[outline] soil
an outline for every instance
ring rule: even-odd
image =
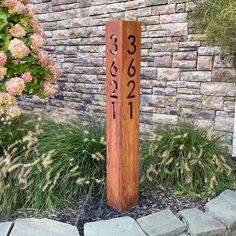
[[[140,194],[139,205],[136,206],[126,211],[120,212],[116,211],[106,204],[106,201],[101,199],[97,198],[87,201],[80,201],[72,203],[70,207],[66,209],[61,208],[57,209],[52,213],[40,212],[36,210],[31,209],[24,211],[19,211],[4,220],[13,220],[17,218],[24,218],[33,217],[40,218],[45,217],[67,223],[77,226],[81,236],[83,236],[83,228],[85,223],[90,222],[109,219],[119,217],[125,216],[129,216],[135,219],[144,216],[160,211],[160,210],[168,208],[175,214],[179,211],[188,208],[194,208],[196,207],[201,210],[204,210],[203,207],[211,198],[194,198],[187,196],[182,195],[180,196],[174,196],[173,191],[167,192],[159,191],[155,191],[141,192]]]

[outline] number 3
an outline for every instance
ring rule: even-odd
[[[135,46],[136,39],[134,35],[131,35],[127,38],[130,40],[132,40],[131,45],[133,48],[133,50],[128,49],[128,53],[131,55],[135,54],[136,50],[136,44]]]
[[[113,40],[112,46],[113,45],[115,49],[114,52],[111,48],[110,50],[111,54],[115,55],[117,53],[118,49],[117,41],[118,41],[115,35],[113,35],[115,34],[111,35],[110,39]]]

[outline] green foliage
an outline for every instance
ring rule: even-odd
[[[191,15],[191,17],[194,23],[195,28],[199,30],[205,34],[207,42],[211,45],[216,45],[221,47],[223,53],[231,53],[235,54],[236,52],[236,0],[201,0],[199,1],[195,1],[196,5]]]
[[[152,187],[174,188],[177,190],[191,194],[195,194],[211,193],[220,188],[228,187],[233,185],[234,181],[232,170],[232,166],[229,162],[230,158],[226,152],[224,140],[221,136],[214,134],[210,130],[204,129],[185,123],[181,123],[180,125],[175,127],[171,126],[165,126],[156,130],[151,137],[142,143],[142,148],[141,152],[142,156],[141,164],[142,182],[145,187],[154,188]]]
[[[89,197],[96,193],[102,197],[104,193],[105,183],[105,160],[106,146],[104,138],[104,128],[94,123],[90,125],[83,125],[78,121],[58,123],[46,118],[31,119],[30,116],[22,116],[12,121],[1,123],[0,128],[1,135],[0,164],[0,215],[4,215],[18,209],[35,208],[45,210],[50,210],[54,208],[58,205],[65,206],[71,203],[73,199]]]

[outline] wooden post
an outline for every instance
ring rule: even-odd
[[[108,204],[117,210],[121,211],[138,204],[139,182],[139,134],[140,112],[140,69],[141,47],[141,22],[131,21],[111,21],[106,24],[106,87],[107,101],[106,105],[107,111],[107,196]]]

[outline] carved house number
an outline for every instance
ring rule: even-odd
[[[128,88],[130,88],[129,93],[127,96],[128,103],[130,110],[130,119],[133,119],[133,101],[130,100],[136,97],[134,93],[136,85],[135,81],[131,78],[135,77],[136,73],[136,69],[134,65],[134,58],[132,58],[129,65],[127,73],[129,78],[129,80],[127,84]],[[115,78],[109,83],[112,87],[112,92],[110,96],[111,98],[118,99],[116,92],[118,89],[118,84],[116,80],[118,69],[116,65],[116,61],[114,58],[111,66],[110,69],[110,75]],[[136,52],[136,47],[135,42],[136,44],[136,39],[134,35],[129,35],[128,40],[129,38],[130,43],[130,47],[127,51],[129,55],[134,55]],[[117,38],[113,33],[110,37],[110,38],[112,42],[112,47],[109,52],[113,55],[117,54],[119,49],[117,43],[118,39]],[[116,102],[112,100],[113,119],[116,119]]]

